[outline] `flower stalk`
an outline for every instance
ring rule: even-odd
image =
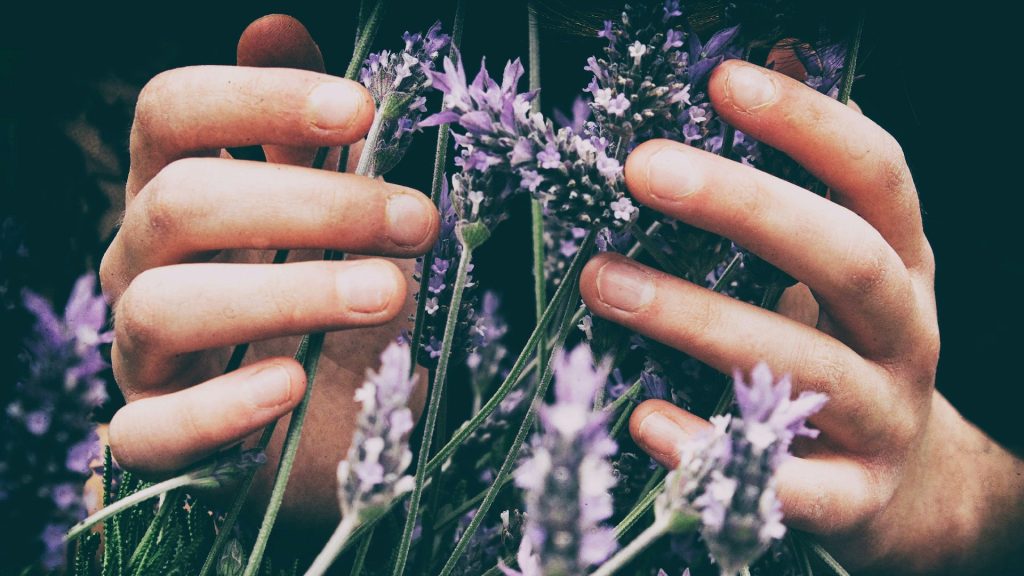
[[[460,233],[459,237],[462,247],[456,279],[442,343],[441,352],[429,400],[424,424],[423,435],[419,450],[414,487],[410,497],[410,506],[394,566],[393,575],[399,576],[403,574],[411,547],[412,536],[418,514],[426,477],[431,445],[435,431],[447,374],[449,361],[463,293],[465,289],[473,249]]]

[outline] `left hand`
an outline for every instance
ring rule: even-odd
[[[778,484],[787,524],[815,534],[849,568],[910,572],[952,568],[996,544],[982,537],[981,518],[999,517],[998,507],[1020,510],[1021,481],[998,480],[1008,489],[989,489],[1016,461],[963,419],[934,388],[939,349],[932,251],[924,235],[917,193],[902,151],[894,138],[862,114],[779,73],[738,61],[721,64],[710,79],[709,94],[716,111],[736,128],[790,156],[832,189],[828,199],[755,169],[679,143],[661,140],[644,143],[629,156],[625,169],[627,187],[638,201],[667,215],[734,240],[797,279],[776,312],[757,308],[615,255],[603,254],[590,261],[582,273],[581,290],[586,305],[596,314],[676,348],[727,374],[765,360],[776,374],[791,373],[796,394],[806,389],[827,393],[831,400],[811,421],[822,433],[816,441],[801,444],[779,471]],[[648,401],[635,410],[629,427],[636,441],[664,466],[676,465],[678,444],[708,423],[666,402]],[[965,471],[980,478],[965,481]]]

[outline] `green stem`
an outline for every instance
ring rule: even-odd
[[[669,525],[668,521],[655,521],[609,560],[602,564],[599,569],[593,572],[591,576],[610,576],[622,568],[640,553],[656,541],[668,531]]]
[[[535,198],[531,198],[531,221],[535,309],[535,317],[538,322],[545,312],[547,287],[544,267],[545,263],[544,222],[541,201]],[[529,87],[531,91],[539,91],[541,84],[541,66],[539,30],[536,13],[531,1],[527,6],[528,23],[529,61]],[[537,345],[537,357],[540,365],[544,365],[547,359],[545,339],[539,339]],[[540,92],[537,92],[531,104],[532,112],[541,112]]]
[[[680,278],[685,278],[685,272],[676,266],[675,263],[668,259],[664,252],[656,246],[650,236],[637,225],[633,225],[628,229],[640,245],[656,262],[664,271]]]
[[[626,391],[611,403],[604,407],[603,411],[610,414],[616,413],[620,408],[638,394],[642,386],[642,379],[638,378]]]
[[[430,481],[432,488],[423,511],[420,543],[425,543],[431,554],[420,554],[417,564],[423,564],[428,566],[432,559],[433,541],[435,530],[436,513],[440,499],[442,489],[440,481],[442,471],[439,467],[432,472]],[[435,435],[438,444],[442,444],[446,441],[448,412],[449,392],[446,388],[442,393],[438,418]],[[430,382],[437,380],[432,371]]]
[[[237,494],[227,515],[219,528],[213,544],[205,560],[199,576],[209,576],[219,559],[224,547],[231,538],[232,531],[244,507],[247,496],[255,480],[257,469],[253,468],[246,471],[243,479],[237,490]],[[276,420],[265,427],[256,446],[257,450],[264,451],[269,444],[277,424]]]
[[[836,576],[849,576],[849,572],[828,552],[818,544],[812,541],[807,541],[806,543],[812,552],[834,572]]]
[[[308,576],[321,576],[325,574],[341,551],[346,543],[352,535],[357,523],[355,516],[341,519],[337,527],[325,546],[317,556],[312,564],[305,574]]]
[[[166,518],[170,510],[180,504],[180,497],[184,494],[179,488],[166,495],[160,508],[148,527],[142,539],[132,554],[129,560],[129,567],[136,566],[136,573],[141,573],[141,567],[143,566],[156,539],[158,534],[164,526]]]
[[[425,310],[431,269],[435,256],[432,246],[423,257],[419,285],[419,295],[415,314],[414,327],[410,349],[412,360],[410,364],[410,370],[415,371],[417,365],[418,355],[424,327]],[[451,127],[447,124],[442,124],[439,128],[435,151],[435,159],[433,171],[431,191],[431,199],[435,206],[439,208],[440,202],[440,192],[445,179],[445,169],[447,165],[448,145]],[[465,0],[458,0],[453,23],[452,39],[449,51],[450,57],[454,59],[462,36],[465,8]]]
[[[658,483],[651,489],[646,488],[640,493],[645,494],[632,509],[626,515],[615,528],[615,533],[617,540],[623,537],[652,507],[657,497],[664,488],[664,478],[667,473],[666,469],[660,468],[652,474],[652,478],[648,483],[649,487],[654,482]]]
[[[304,421],[312,394],[315,378],[324,341],[326,335],[321,332],[304,337],[297,355],[304,354],[303,370],[307,375],[307,384],[305,394],[297,407],[293,410],[284,442],[281,456],[267,508],[258,534],[244,572],[244,576],[254,576],[259,572],[263,556],[283,501],[284,495],[297,453]]]
[[[76,539],[95,525],[140,503],[175,489],[192,485],[196,481],[191,471],[155,484],[119,500],[100,510],[73,526],[65,537],[66,543]]]
[[[527,363],[531,351],[535,349],[537,339],[542,337],[543,332],[558,308],[572,288],[576,286],[579,274],[585,262],[589,259],[596,237],[596,232],[591,230],[588,234],[566,272],[565,280],[559,286],[548,305],[542,318],[538,323],[506,378],[479,412],[457,430],[448,442],[427,464],[427,471],[431,472],[451,456],[464,441],[493,413],[519,380]]]
[[[844,67],[843,76],[837,100],[846,105],[849,101],[856,74],[856,69],[865,19],[865,14],[863,8],[858,19],[855,31],[851,39],[847,54],[847,58]]]
[[[473,536],[481,525],[519,458],[519,452],[533,426],[538,406],[542,402],[553,376],[553,362],[549,360],[535,391],[530,405],[505,458],[491,486],[480,505],[472,520],[463,533],[452,554],[441,571],[440,576],[449,576],[455,568],[458,561],[468,546]],[[572,282],[575,288],[566,304],[558,334],[558,338],[554,351],[562,347],[571,327],[571,311],[576,308],[570,305],[578,299],[578,284]]]
[[[425,482],[428,473],[427,466],[442,396],[444,390],[450,356],[461,305],[462,296],[466,286],[468,271],[472,258],[472,251],[467,243],[461,241],[462,248],[440,352],[435,380],[430,395],[418,457],[415,478],[415,486],[410,496],[409,510],[395,562],[393,574],[399,576],[403,575],[411,546],[412,534],[414,529]]]
[[[354,80],[362,66],[376,37],[387,2],[387,0],[377,0],[374,4],[374,8],[366,19],[364,24],[359,31],[359,38],[354,50],[345,74],[345,78]]]
[[[484,499],[490,487],[478,493],[471,498],[462,502],[446,516],[437,523],[437,528],[442,528],[459,519],[467,512],[476,507],[476,505]],[[504,482],[505,485],[512,481],[513,477],[507,477]]]
[[[369,532],[361,541],[360,546],[357,550],[356,554],[350,574],[353,576],[360,576],[363,570],[366,557],[375,531],[372,527]],[[350,542],[354,541],[358,535],[355,532],[352,538],[350,538]]]

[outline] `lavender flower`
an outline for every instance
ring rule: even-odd
[[[740,51],[735,42],[737,28],[726,29],[713,37],[703,46],[697,37],[686,29],[678,0],[668,0],[663,3],[627,5],[618,21],[607,21],[598,36],[607,40],[603,57],[590,57],[585,69],[594,74],[586,90],[593,98],[591,105],[596,123],[601,132],[614,137],[618,148],[630,148],[637,142],[653,137],[672,137],[689,142],[704,137],[711,109],[703,91],[710,69],[725,58],[738,55]]]
[[[403,157],[412,139],[412,135],[420,129],[420,121],[426,109],[426,98],[422,95],[431,82],[430,72],[440,54],[450,43],[450,37],[440,32],[441,25],[438,21],[424,34],[403,33],[404,48],[397,52],[384,51],[369,55],[360,72],[360,81],[368,88],[378,107],[380,126],[375,148],[368,158],[372,158],[368,174],[372,176],[380,176],[391,170]]]
[[[8,522],[19,527],[18,534],[33,540],[22,544],[9,543],[15,552],[0,561],[0,571],[10,562],[26,564],[40,558],[46,570],[58,569],[64,562],[63,535],[71,525],[85,516],[87,505],[83,497],[84,482],[91,473],[90,462],[98,456],[98,443],[90,417],[91,410],[106,400],[106,380],[100,375],[108,367],[98,347],[112,340],[112,333],[105,330],[107,309],[102,297],[94,295],[96,277],[87,273],[75,283],[63,314],[59,316],[44,298],[27,290],[22,291],[23,310],[35,321],[34,331],[25,341],[13,375],[13,384],[4,395],[4,417],[0,422],[0,512]]]
[[[524,69],[518,59],[507,64],[500,84],[490,77],[484,64],[472,83],[468,85],[462,62],[445,58],[444,73],[432,72],[434,85],[445,94],[443,111],[423,121],[424,126],[448,123],[458,126],[453,135],[461,155],[455,162],[463,169],[453,180],[454,205],[461,221],[469,225],[480,223],[487,232],[505,217],[504,204],[513,193],[524,189],[542,201],[547,211],[569,225],[585,228],[609,226],[623,227],[635,219],[636,210],[628,199],[624,200],[622,169],[617,160],[608,155],[609,142],[600,137],[576,134],[570,127],[555,130],[551,122],[538,113],[528,114],[535,92],[516,93]]]
[[[339,499],[343,520],[355,521],[363,520],[381,511],[396,497],[412,489],[413,477],[404,474],[412,459],[412,454],[408,447],[406,436],[413,428],[413,417],[407,405],[409,397],[416,386],[417,376],[410,376],[410,356],[407,345],[393,343],[381,354],[381,366],[378,372],[368,370],[366,382],[356,391],[356,398],[362,405],[347,457],[339,465],[337,470]]]
[[[803,392],[794,400],[790,400],[791,382],[788,375],[776,382],[769,368],[761,362],[752,372],[749,386],[738,371],[734,376],[740,418],[725,416],[712,418],[713,430],[686,443],[680,449],[680,464],[666,478],[666,489],[656,502],[656,515],[685,523],[688,517],[699,516],[702,525],[701,533],[711,553],[725,574],[734,574],[761,555],[771,543],[785,535],[781,507],[776,494],[774,473],[789,454],[789,447],[796,436],[816,437],[817,431],[806,427],[806,419],[818,411],[828,399],[824,394]]]
[[[608,458],[616,452],[616,443],[607,435],[605,414],[593,411],[593,403],[598,390],[604,386],[608,375],[607,365],[595,366],[588,346],[580,346],[567,355],[561,354],[556,360],[555,403],[540,408],[542,431],[534,436],[531,443],[532,455],[518,469],[515,476],[517,486],[525,490],[527,524],[519,555],[520,573],[503,567],[506,574],[541,575],[571,575],[588,573],[588,568],[607,559],[616,547],[613,529],[602,524],[612,515],[611,489],[616,481]]]
[[[440,193],[439,206],[441,221],[441,229],[433,250],[434,257],[429,273],[426,295],[417,293],[416,298],[425,298],[423,330],[418,357],[419,364],[428,367],[435,366],[440,356],[443,335],[452,299],[459,261],[464,248],[457,237],[457,217],[451,201],[447,179],[444,178]],[[479,296],[471,274],[474,265],[470,264],[462,299],[452,348],[455,360],[459,361],[474,351],[481,342],[479,338],[474,339],[472,335],[475,329],[479,335],[479,327],[475,326],[478,320],[475,309]],[[424,273],[422,256],[416,260],[415,279],[419,280]]]

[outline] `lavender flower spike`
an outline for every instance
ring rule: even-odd
[[[620,162],[608,155],[609,143],[601,137],[577,134],[570,127],[555,131],[553,124],[538,113],[530,114],[530,103],[535,96],[534,92],[517,93],[517,86],[523,74],[522,64],[517,60],[507,63],[500,83],[491,78],[483,64],[473,83],[468,83],[462,60],[445,58],[444,72],[432,72],[433,85],[445,94],[443,111],[423,121],[422,126],[450,123],[454,126],[453,137],[461,154],[456,163],[462,170],[453,179],[453,200],[463,226],[478,224],[488,232],[506,216],[505,202],[515,192],[526,191],[542,201],[548,211],[570,225],[588,229],[607,226],[622,228],[634,221],[638,211],[624,194],[625,189]]]
[[[407,437],[414,425],[411,411],[407,406],[410,395],[416,387],[417,376],[411,374],[411,360],[408,344],[403,342],[390,344],[381,355],[381,366],[378,372],[368,371],[363,386],[356,391],[355,398],[362,405],[346,459],[339,463],[337,471],[339,501],[342,517],[338,526],[307,572],[307,576],[325,574],[358,525],[383,513],[395,498],[414,488],[414,478],[404,473],[413,460]]]
[[[404,474],[412,459],[406,436],[413,429],[413,417],[407,405],[409,397],[416,386],[417,376],[410,376],[410,355],[406,344],[393,343],[381,354],[381,369],[376,373],[369,371],[363,386],[357,390],[355,398],[362,406],[347,458],[339,464],[337,473],[338,479],[339,501],[343,518],[365,518],[385,508],[391,500],[412,488],[413,477]]]
[[[441,52],[450,44],[450,37],[440,32],[441,24],[437,22],[427,30],[426,34],[406,32],[403,36],[404,48],[397,52],[384,51],[369,55],[360,72],[359,79],[368,89],[376,102],[381,123],[373,152],[366,157],[371,158],[368,175],[380,176],[391,170],[403,157],[426,109],[426,98],[422,95],[431,83],[430,73]]]
[[[796,436],[816,437],[817,431],[806,427],[806,419],[822,408],[828,397],[822,393],[804,392],[794,400],[790,400],[791,382],[787,375],[776,382],[768,366],[761,362],[752,370],[749,386],[738,371],[734,376],[740,418],[732,419],[728,416],[712,418],[715,429],[681,446],[680,464],[666,478],[666,489],[656,502],[656,515],[683,522],[687,516],[699,515],[702,535],[712,555],[719,564],[723,574],[735,574],[762,554],[772,542],[785,534],[780,503],[777,498],[774,475],[779,466],[789,455],[789,447]]]
[[[610,490],[616,482],[609,459],[617,449],[615,442],[607,434],[605,413],[593,410],[596,392],[605,386],[609,367],[603,363],[595,368],[589,347],[581,345],[567,355],[563,354],[556,358],[555,403],[540,408],[541,431],[532,438],[532,456],[520,466],[516,473],[516,484],[526,491],[527,523],[519,554],[520,572],[503,567],[505,574],[539,575],[552,576],[586,574],[591,566],[601,563],[615,551],[616,543],[613,530],[603,523],[613,514]]]

